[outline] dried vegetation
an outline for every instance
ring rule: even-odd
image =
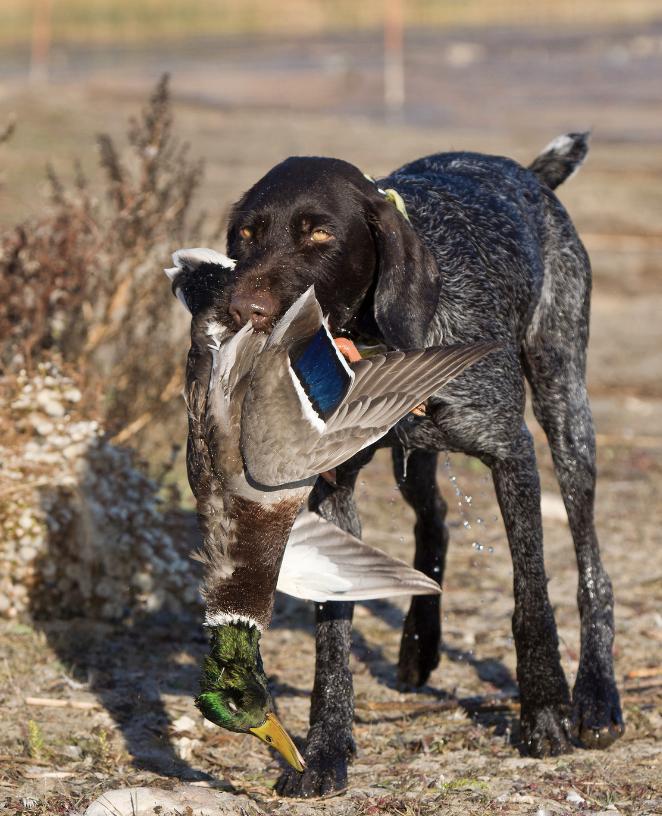
[[[75,368],[104,426],[125,438],[143,428],[180,390],[181,367],[174,353],[173,327],[178,327],[180,341],[185,333],[185,321],[175,319],[176,308],[159,274],[172,249],[200,234],[203,216],[192,219],[192,203],[202,175],[202,164],[190,158],[188,146],[174,136],[167,77],[161,78],[141,116],[129,122],[127,157],[123,157],[110,135],[98,136],[99,159],[106,183],[102,196],[92,190],[80,166],[76,167],[73,182],[67,185],[51,166],[48,172],[50,196],[44,217],[21,224],[0,238],[0,365],[4,374],[33,371],[38,363],[57,360],[64,369]]]
[[[162,484],[149,478],[133,452],[117,446],[129,440],[139,445],[144,428],[157,429],[152,445],[175,411],[179,412],[183,354],[186,347],[186,323],[160,272],[172,250],[201,231],[203,216],[192,219],[193,200],[203,169],[174,134],[167,78],[161,78],[141,116],[129,122],[126,158],[108,135],[98,136],[99,156],[106,188],[99,197],[78,166],[71,186],[49,167],[49,202],[42,217],[19,225],[0,237],[0,389],[3,399],[3,436],[0,456],[5,464],[0,475],[0,616],[84,616],[115,620],[137,611],[150,612],[163,608],[179,611],[198,602],[185,542],[177,551],[160,494]],[[171,459],[171,445],[163,445],[160,463],[161,481]],[[11,123],[0,135],[0,142],[11,136]]]

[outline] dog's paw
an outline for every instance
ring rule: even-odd
[[[570,710],[568,706],[561,705],[556,707],[548,706],[538,708],[526,713],[522,712],[521,729],[522,745],[530,756],[540,758],[568,753],[572,751],[573,728]]]
[[[306,767],[302,774],[289,767],[280,776],[275,787],[276,792],[282,796],[307,798],[318,797],[347,788],[347,771],[349,759],[356,749],[351,735],[316,733],[313,727],[310,734],[304,756]]]
[[[420,687],[426,683],[431,673],[439,665],[439,650],[441,633],[439,622],[439,610],[436,606],[436,617],[434,612],[427,615],[418,624],[411,610],[405,621],[400,648],[397,675],[398,682],[401,687]]]
[[[613,679],[604,680],[584,675],[580,672],[577,677],[573,692],[573,719],[578,739],[582,747],[593,749],[605,749],[623,735],[625,729],[618,692]]]

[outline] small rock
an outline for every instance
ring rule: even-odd
[[[29,562],[33,561],[36,557],[38,552],[36,548],[32,546],[27,545],[20,547],[19,554],[19,558],[24,562]]]
[[[76,403],[80,401],[82,397],[80,390],[74,387],[64,390],[62,397],[69,402]]]
[[[55,426],[51,421],[38,415],[30,417],[30,423],[37,434],[41,436],[46,437],[53,433]]]
[[[566,800],[572,803],[577,804],[581,804],[585,802],[585,799],[579,794],[574,790],[567,793]]]
[[[67,757],[74,760],[81,760],[82,752],[80,747],[74,744],[70,744],[66,745],[62,748],[62,754]]]
[[[40,391],[36,397],[36,403],[48,416],[53,417],[60,418],[65,415],[66,411],[63,405],[48,391]]]
[[[173,741],[174,751],[179,758],[184,761],[188,761],[192,758],[194,750],[201,745],[201,740],[196,739],[185,736],[181,736]]]
[[[185,732],[194,733],[197,731],[197,722],[187,715],[183,715],[172,722],[171,727],[172,732],[176,734]]]
[[[191,816],[235,816],[241,812],[249,816],[263,816],[264,812],[247,797],[243,795],[236,795],[211,789],[189,786],[178,787],[171,791],[156,788],[138,787],[108,791],[92,803],[85,812],[84,816],[153,816],[156,808],[161,808],[159,812],[165,816],[175,813],[189,812],[185,809],[190,808]]]
[[[541,509],[542,517],[546,519],[561,522],[567,525],[567,513],[562,499],[558,496],[544,491],[541,496]]]

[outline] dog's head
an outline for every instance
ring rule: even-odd
[[[266,332],[302,292],[312,285],[325,313],[329,314],[332,331],[355,327],[358,320],[368,321],[392,346],[423,345],[424,334],[439,297],[439,278],[434,261],[402,213],[353,165],[336,159],[292,157],[273,168],[240,199],[233,209],[227,235],[228,254],[236,261],[233,281],[224,293],[223,318],[227,326],[236,330],[250,320],[255,328]],[[403,321],[409,324],[406,334],[402,334]]]

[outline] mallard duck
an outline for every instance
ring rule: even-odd
[[[198,556],[205,566],[203,592],[206,604],[205,624],[211,629],[211,649],[205,660],[197,706],[206,718],[229,730],[252,733],[277,749],[296,770],[303,770],[303,759],[275,715],[259,650],[260,634],[269,626],[276,589],[317,601],[339,598],[354,600],[395,595],[440,592],[436,582],[309,513],[298,514],[318,474],[333,468],[381,436],[405,414],[494,347],[486,343],[460,348],[388,353],[348,364],[333,340],[311,287],[278,321],[270,335],[254,331],[250,323],[234,334],[221,323],[217,312],[220,293],[232,274],[233,260],[210,249],[181,250],[173,255],[174,267],[166,271],[176,296],[192,314],[191,343],[187,362],[185,392],[189,419],[187,468],[204,540]]]

